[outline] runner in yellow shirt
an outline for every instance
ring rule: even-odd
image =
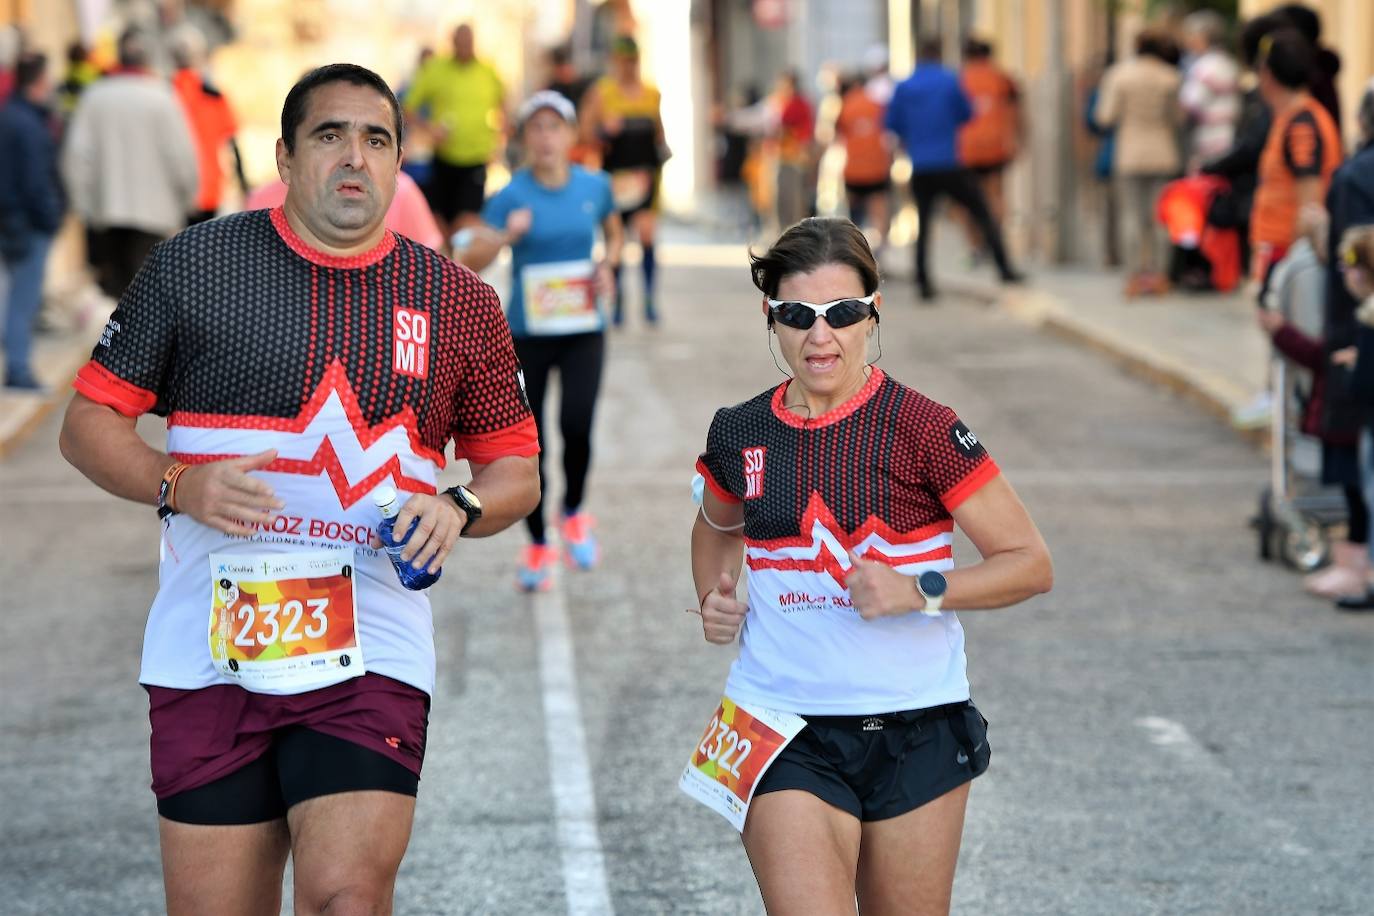
[[[489,64],[476,58],[472,26],[463,23],[453,31],[453,55],[436,55],[426,62],[417,74],[404,100],[407,114],[434,135],[436,144],[432,175],[425,191],[446,239],[459,229],[480,225],[480,214],[484,200],[487,165],[499,147],[505,125],[505,91],[498,74]]]

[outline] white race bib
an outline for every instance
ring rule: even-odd
[[[599,331],[603,325],[597,299],[595,266],[590,259],[528,265],[520,270],[526,331],[532,335],[559,335]]]
[[[250,691],[283,694],[303,693],[363,675],[366,671],[357,635],[354,577],[354,558],[352,550],[320,550],[275,554],[213,554],[209,556],[213,598],[209,621],[209,649],[216,669]]]
[[[739,704],[724,696],[680,778],[680,788],[691,797],[727,819],[736,830],[742,832],[753,795],[763,775],[781,752],[807,724],[800,716],[768,709]]]

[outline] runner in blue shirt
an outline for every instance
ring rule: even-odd
[[[481,215],[487,229],[477,232],[461,260],[472,269],[482,270],[509,244],[512,251],[512,281],[506,311],[542,444],[546,439],[543,404],[550,372],[557,368],[562,392],[559,417],[566,485],[560,536],[570,565],[590,570],[600,557],[591,515],[581,510],[591,455],[591,429],[603,364],[605,319],[597,299],[614,293],[614,269],[619,265],[623,226],[613,204],[608,176],[570,163],[569,152],[575,139],[573,104],[557,92],[541,91],[531,96],[516,113],[527,165],[515,172],[510,183],[487,202]],[[558,553],[546,540],[543,499],[526,521],[533,542],[523,550],[518,571],[519,585],[528,592],[552,587],[551,571]],[[598,262],[592,259],[598,225],[604,237],[604,257]],[[547,481],[541,457],[540,478]]]

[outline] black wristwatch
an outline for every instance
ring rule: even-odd
[[[940,616],[942,603],[947,589],[947,580],[940,572],[929,570],[916,577],[916,588],[918,592],[925,600],[921,612],[927,616]]]
[[[472,525],[482,517],[482,505],[480,499],[470,490],[466,486],[459,485],[443,491],[453,499],[459,508],[463,510],[466,516],[466,521],[460,532],[460,536],[465,535]]]

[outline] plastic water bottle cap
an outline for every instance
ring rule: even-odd
[[[375,505],[380,509],[384,510],[394,505],[397,499],[397,494],[394,488],[388,485],[381,485],[373,491],[372,498]]]

